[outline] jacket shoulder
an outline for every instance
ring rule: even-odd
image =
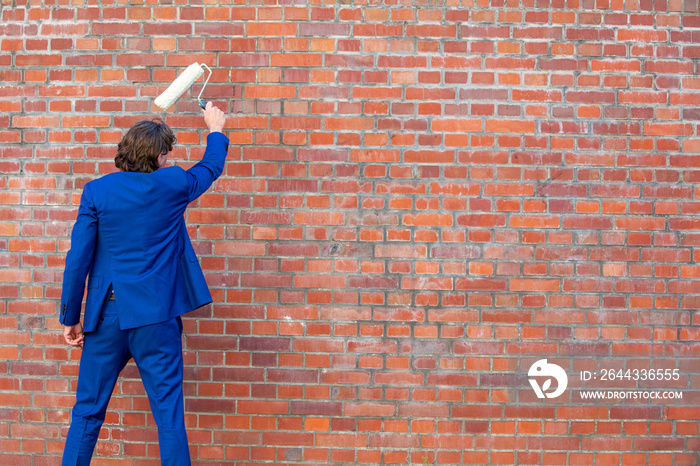
[[[159,169],[153,173],[155,177],[166,181],[166,184],[171,188],[177,190],[185,190],[187,187],[187,182],[186,173],[184,169],[178,166],[170,166]]]
[[[165,167],[160,169],[156,171],[156,173],[160,173],[166,176],[184,176],[185,171],[182,167],[178,166],[168,166],[170,167]]]
[[[159,169],[151,173],[129,172],[124,172],[120,171],[111,173],[90,181],[86,185],[90,185],[90,188],[100,188],[110,186],[114,184],[129,183],[136,183],[144,185],[151,181],[158,179],[167,179],[173,182],[186,182],[185,170],[177,166],[171,166]]]

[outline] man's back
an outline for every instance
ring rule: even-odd
[[[179,232],[180,221],[188,203],[186,178],[185,171],[177,167],[168,167],[150,173],[128,172],[119,172],[108,175],[89,183],[99,222],[98,230],[100,237],[106,241],[111,252],[126,255],[130,260],[116,263],[125,267],[114,270],[121,274],[132,274],[141,275],[149,272],[155,259],[164,253],[171,252],[173,240]]]
[[[153,173],[121,172],[111,174],[89,183],[89,187],[98,220],[97,241],[91,277],[99,281],[88,290],[94,290],[95,297],[88,296],[88,304],[102,302],[111,285],[119,299],[117,303],[121,328],[128,328],[163,321],[172,317],[172,310],[179,312],[189,305],[184,294],[177,290],[182,287],[178,259],[184,251],[183,231],[185,227],[183,215],[188,202],[186,176],[184,170],[175,167],[159,169]]]
[[[81,249],[74,251],[73,247],[67,256],[62,302],[71,308],[68,312],[75,312],[76,302],[82,300],[82,291],[78,291],[81,276],[89,271],[88,293],[84,321],[85,331],[90,331],[97,325],[97,314],[93,309],[101,309],[111,289],[114,290],[121,328],[125,329],[161,322],[183,314],[212,300],[187,235],[183,215],[188,204],[202,194],[222,172],[228,144],[226,137],[221,133],[210,133],[204,159],[188,171],[178,167],[162,168],[151,173],[129,172],[116,172],[90,182],[84,188],[78,219],[74,228],[74,243]]]

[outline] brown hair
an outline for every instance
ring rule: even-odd
[[[150,173],[158,169],[158,157],[171,151],[176,139],[172,130],[159,117],[154,119],[141,121],[132,126],[118,145],[118,150],[115,160],[115,164],[121,171]]]

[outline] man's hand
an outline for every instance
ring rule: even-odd
[[[82,347],[84,339],[83,330],[81,323],[71,326],[65,326],[63,334],[65,339],[66,343],[72,346],[78,347]]]
[[[205,123],[208,128],[210,133],[213,132],[222,132],[223,128],[225,124],[226,118],[223,112],[219,109],[213,105],[211,101],[208,101],[206,105],[206,109],[203,109]]]

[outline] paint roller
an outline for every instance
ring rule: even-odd
[[[204,90],[212,73],[211,69],[205,64],[199,64],[195,62],[186,68],[168,88],[155,99],[154,103],[159,107],[165,111],[187,90],[204,74],[204,68],[208,69],[209,73],[199,94],[198,99],[198,104],[202,109],[206,109],[206,101],[201,97]]]

